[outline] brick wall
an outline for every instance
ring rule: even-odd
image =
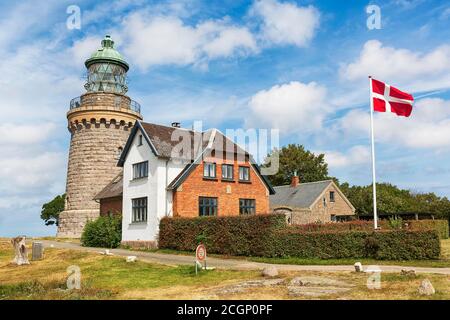
[[[122,212],[122,196],[118,196],[120,197],[107,198],[103,199],[100,200],[100,215],[103,216],[107,216],[110,214],[121,214]]]
[[[251,167],[250,172],[250,183],[243,183],[238,181],[239,173],[239,165],[252,167],[248,162],[243,163],[235,160],[224,160],[216,158],[205,159],[206,162],[216,162],[216,174],[217,178],[214,180],[208,180],[203,178],[203,162],[196,167],[195,169],[174,193],[173,198],[173,215],[184,217],[197,217],[199,214],[199,205],[198,200],[200,196],[211,197],[218,197],[218,216],[222,216],[239,215],[239,198],[251,199],[255,199],[256,205],[256,214],[269,213],[269,192],[261,179]],[[234,182],[222,181],[221,163],[234,164],[233,172]]]

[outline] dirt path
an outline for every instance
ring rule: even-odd
[[[254,262],[244,260],[228,259],[224,259],[208,257],[207,262],[208,267],[213,267],[221,269],[250,270],[261,270],[270,265],[276,266],[281,271],[308,271],[331,272],[354,271],[353,265],[299,265],[273,264]],[[194,255],[190,256],[147,252],[134,251],[123,249],[110,249],[109,252],[117,256],[136,256],[142,261],[174,266],[179,265],[194,265]],[[418,273],[443,274],[450,275],[450,268],[438,268],[388,265],[380,265],[381,272],[399,272],[403,269],[414,270]],[[46,247],[80,250],[91,252],[105,252],[105,248],[93,248],[83,247],[76,243],[65,242],[45,240],[41,240]]]

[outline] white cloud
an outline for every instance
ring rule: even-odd
[[[417,101],[414,106],[412,114],[409,118],[399,117],[393,114],[381,113],[376,113],[374,118],[375,126],[375,135],[376,141],[389,144],[412,148],[426,148],[440,150],[449,150],[450,146],[450,101],[436,98],[428,98]],[[350,111],[328,130],[331,132],[340,132],[347,138],[358,136],[360,137],[362,133],[369,137],[370,123],[369,112],[358,109]]]
[[[79,66],[83,66],[85,61],[100,47],[101,42],[102,38],[99,36],[89,36],[83,39],[75,41],[73,45],[67,50],[73,57],[72,64]]]
[[[126,40],[123,46],[125,54],[136,64],[141,68],[145,69],[153,65],[175,64],[180,65],[201,64],[208,60],[220,57],[230,57],[244,55],[258,51],[255,39],[246,27],[233,26],[226,20],[212,20],[200,23],[194,26],[186,25],[180,18],[173,16],[155,16],[135,11],[124,20],[122,38]]]
[[[435,90],[450,87],[450,45],[443,45],[432,50],[426,53],[415,52],[405,49],[401,49],[385,46],[378,40],[371,40],[366,42],[357,59],[353,62],[343,65],[340,70],[341,79],[359,82],[371,75],[392,85],[397,86],[404,90],[409,90],[413,92],[417,92]]]
[[[328,164],[330,168],[336,168],[354,166],[369,163],[371,158],[370,149],[366,146],[358,145],[351,148],[345,153],[337,151],[333,151],[315,152],[318,153],[325,153],[325,160]]]
[[[229,27],[221,31],[217,37],[210,42],[204,45],[204,50],[210,58],[227,57],[231,56],[239,50],[241,55],[257,52],[258,50],[255,39],[248,29],[246,28]]]
[[[281,85],[276,85],[267,90],[263,90],[256,93],[250,100],[249,104],[252,114],[246,124],[250,125],[257,123],[259,127],[266,125],[272,128],[278,128],[284,132],[282,133],[297,132],[307,133],[311,130],[320,130],[323,119],[329,111],[328,105],[325,99],[326,93],[326,89],[314,82],[306,84],[294,81],[289,83]]]
[[[273,0],[261,0],[254,3],[251,11],[252,15],[258,16],[262,18],[263,24],[261,27],[261,37],[270,44],[287,45],[294,45],[300,47],[307,46],[314,36],[319,25],[320,15],[318,10],[314,6],[300,7],[293,3],[284,2],[284,3]]]
[[[44,142],[55,130],[57,126],[53,123],[49,123],[29,124],[21,124],[5,123],[0,125],[0,146],[8,144],[14,145],[19,144],[34,144]]]
[[[35,192],[39,188],[45,188],[50,191],[56,185],[61,185],[61,181],[60,176],[65,177],[64,170],[66,166],[65,160],[66,158],[65,152],[45,152],[41,154],[37,154],[32,152],[22,152],[16,148],[16,155],[14,155],[0,159],[0,190],[7,193],[16,192],[16,194],[25,194],[29,192]]]

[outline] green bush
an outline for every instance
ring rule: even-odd
[[[402,229],[403,225],[403,221],[401,217],[389,217],[388,222],[390,228],[393,229]]]
[[[301,230],[301,226],[285,226],[285,215],[258,215],[254,216],[220,217],[178,218],[163,218],[160,223],[159,244],[160,248],[190,251],[194,251],[200,239],[206,245],[208,252],[220,254],[271,257],[291,257],[327,259],[336,258],[371,258],[389,260],[434,259],[440,258],[440,243],[438,233],[434,230],[389,230],[375,231],[361,227],[366,223],[352,224],[355,230],[330,230],[308,231]],[[335,222],[334,226],[341,225]]]
[[[121,216],[115,216],[113,217],[100,217],[93,221],[88,221],[83,231],[81,238],[81,242],[82,246],[91,247],[96,247],[115,248],[119,246],[121,241],[122,229],[121,220],[122,222]]]

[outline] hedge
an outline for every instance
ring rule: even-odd
[[[373,221],[355,220],[355,221],[335,223],[313,223],[301,225],[294,225],[289,227],[301,232],[337,231],[373,231]],[[447,220],[405,220],[403,223],[403,229],[410,230],[436,230],[442,239],[448,239],[449,235],[449,228]],[[380,220],[379,225],[383,231],[393,229],[388,220]]]
[[[420,230],[429,229],[436,230],[438,233],[441,239],[448,239],[449,237],[449,224],[447,220],[409,220],[411,221],[407,221],[407,222],[412,230]]]
[[[377,231],[342,231],[298,232],[294,230],[286,230],[274,233],[262,256],[271,257],[289,257],[312,258],[328,259],[335,258],[372,258],[382,260],[391,260],[438,259],[440,255],[440,239],[435,230],[417,230],[413,231],[407,230]]]
[[[164,218],[160,220],[159,241],[159,247],[164,248],[187,251],[194,250],[200,241],[204,243],[207,247],[209,252],[216,253],[234,255],[254,255],[264,249],[263,239],[275,231],[286,227],[285,215],[281,214],[271,214],[269,215],[237,216],[231,217],[208,217],[186,218]]]
[[[224,217],[174,218],[163,218],[160,223],[159,240],[159,247],[163,248],[187,251],[193,251],[201,240],[206,246],[209,252],[220,254],[271,257],[291,257],[327,259],[336,258],[371,258],[389,260],[434,259],[440,258],[440,241],[436,230],[384,230],[380,231],[366,230],[333,230],[305,231],[295,227],[286,227],[285,216],[281,214],[267,215]]]
[[[82,246],[91,247],[96,247],[115,248],[119,246],[121,241],[122,229],[122,219],[120,215],[112,217],[102,216],[92,221],[88,221],[83,230],[81,238],[81,242]]]

